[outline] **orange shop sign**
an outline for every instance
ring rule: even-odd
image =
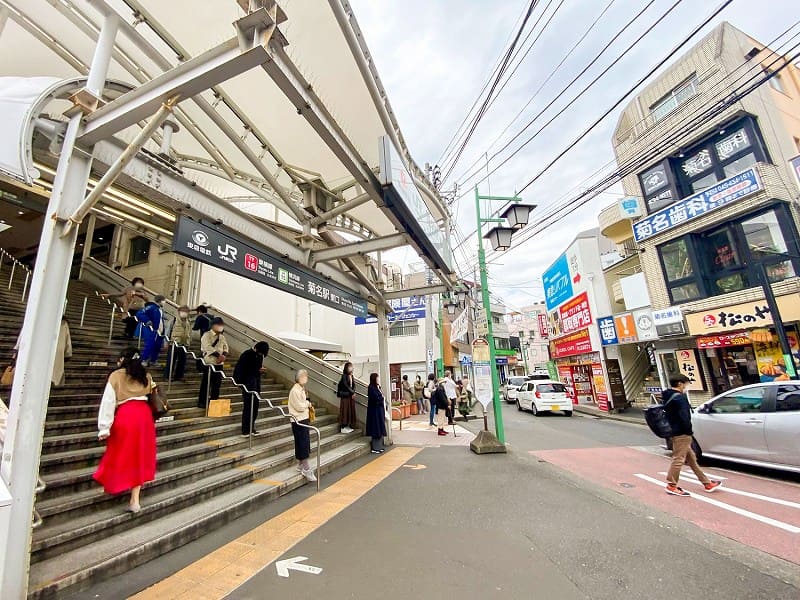
[[[623,313],[614,317],[614,321],[617,333],[618,343],[626,343],[638,341],[638,336],[634,319],[632,313]]]
[[[552,342],[553,346],[553,352],[554,358],[559,358],[592,352],[593,349],[588,329],[583,329]]]

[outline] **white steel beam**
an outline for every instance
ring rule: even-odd
[[[408,244],[405,235],[398,233],[359,242],[344,244],[329,248],[318,250],[311,253],[310,260],[311,266],[319,262],[327,262],[349,257],[400,247]]]
[[[310,220],[310,226],[315,227],[333,219],[339,215],[347,212],[357,207],[370,201],[371,199],[370,195],[365,193],[358,196],[350,200],[341,203],[329,211],[322,213]]]
[[[413,296],[420,296],[433,295],[447,292],[452,288],[441,284],[437,284],[425,287],[384,292],[383,296],[387,300],[407,298]]]
[[[261,64],[268,59],[267,49],[259,44],[249,49],[241,50],[237,38],[233,38],[187,61],[112,101],[87,116],[83,132],[79,139],[81,144],[90,145],[104,139],[155,114],[159,107],[175,96],[185,99],[191,98],[204,91]]]

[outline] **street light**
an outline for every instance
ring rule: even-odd
[[[513,234],[516,230],[514,228],[497,226],[489,231],[484,237],[490,241],[494,250],[497,251],[504,251],[510,248]]]
[[[537,207],[535,205],[519,203],[515,203],[506,208],[500,215],[500,217],[506,219],[511,227],[514,229],[523,229],[528,223],[530,213]]]

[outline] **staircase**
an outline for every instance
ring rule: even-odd
[[[241,394],[232,381],[223,381],[220,396],[232,400],[232,416],[223,418],[209,418],[196,406],[200,377],[189,358],[185,383],[174,382],[168,395],[174,420],[157,424],[158,463],[156,480],[142,489],[142,511],[135,516],[124,512],[127,498],[107,496],[91,478],[105,447],[97,439],[96,417],[105,381],[119,353],[129,343],[123,340],[107,341],[112,308],[86,283],[70,281],[66,313],[71,327],[73,356],[66,364],[66,385],[51,389],[39,472],[47,487],[37,497],[37,509],[44,522],[34,531],[31,553],[30,598],[52,598],[138,566],[207,533],[303,485],[305,480],[294,468],[293,440],[289,420],[276,409],[259,411],[258,429],[264,434],[249,440],[240,436]],[[321,475],[368,452],[368,446],[359,432],[347,435],[339,433],[336,416],[321,403],[316,424],[321,429]],[[10,288],[8,264],[0,274],[0,301],[4,307],[0,320],[0,366],[8,365],[23,319],[22,278],[16,278]],[[277,405],[287,400],[286,378],[270,373],[270,358],[266,359],[267,375],[262,381],[262,396]],[[7,400],[11,391],[0,387],[0,395]],[[152,371],[157,382],[162,378],[159,370]],[[90,362],[105,362],[109,365],[89,366]],[[84,325],[80,326],[85,297]],[[118,320],[114,332],[123,331]]]

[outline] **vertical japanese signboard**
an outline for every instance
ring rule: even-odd
[[[680,373],[686,376],[689,380],[687,387],[688,390],[700,391],[705,390],[705,387],[698,363],[696,350],[692,349],[676,350],[676,356],[678,360],[678,366]]]
[[[488,342],[482,338],[478,338],[473,341],[472,348],[472,355],[474,375],[473,388],[476,399],[483,405],[484,409],[493,402],[492,373],[491,369],[495,367],[490,363],[490,354]]]

